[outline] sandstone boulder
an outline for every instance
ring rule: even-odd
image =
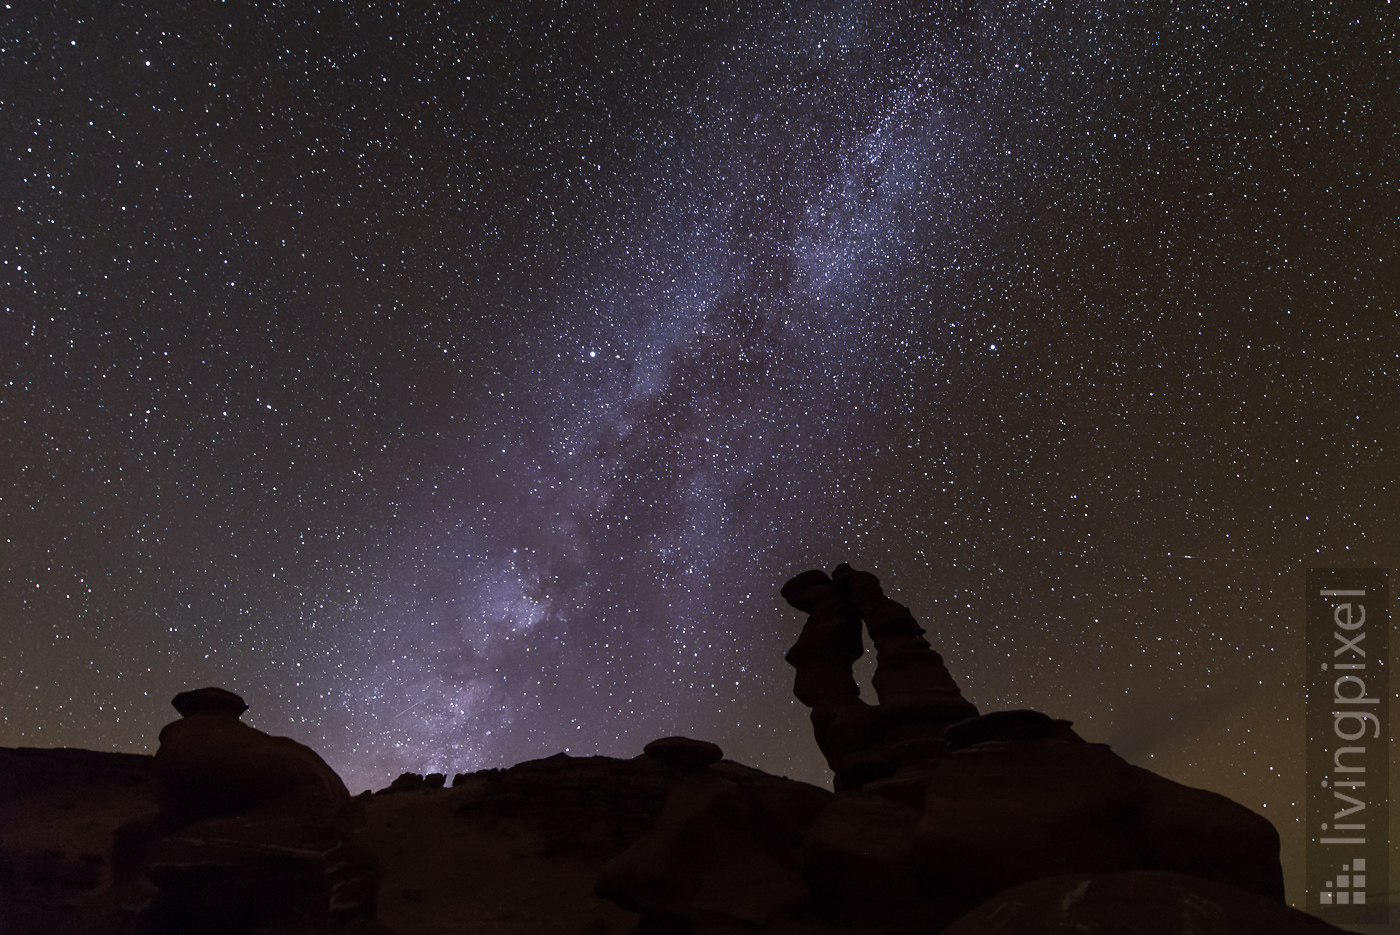
[[[927,897],[915,871],[915,849],[920,813],[917,809],[860,791],[836,794],[812,824],[803,840],[802,868],[812,890],[818,895],[822,914],[847,925],[870,921],[888,923],[903,916],[927,916],[932,930],[972,904],[941,910]]]
[[[351,796],[339,777],[312,749],[289,738],[272,736],[240,722],[239,715],[247,707],[238,696],[220,689],[203,689],[177,695],[177,709],[189,712],[161,730],[155,764],[162,815],[169,828],[176,829],[198,819],[235,812],[254,805],[280,799],[300,809],[330,817],[348,805]]]
[[[1168,870],[1192,874],[1282,902],[1283,888],[1278,835],[1269,821],[1220,795],[1183,786],[1127,763],[1103,745],[1086,744],[1067,722],[1030,709],[979,714],[961,693],[907,608],[885,597],[876,577],[842,564],[829,576],[818,570],[803,572],[784,585],[783,597],[809,616],[787,659],[797,669],[793,693],[811,709],[815,737],[836,775],[837,799],[814,824],[805,848],[804,872],[815,893],[850,912],[860,905],[907,906],[946,920],[1002,890],[1035,879],[1071,872],[1094,874],[1144,870]],[[851,663],[862,654],[861,621],[878,650],[873,685],[880,704],[870,706],[858,698]]]
[[[685,737],[667,737],[649,742],[644,748],[644,753],[649,757],[673,767],[686,770],[700,769],[720,761],[724,757],[721,748],[716,744]]]
[[[49,935],[72,932],[93,933],[119,932],[131,923],[131,913],[124,910],[125,895],[114,871],[113,834],[125,823],[156,811],[152,756],[70,749],[0,748],[0,931],[10,935]]]
[[[281,807],[256,807],[197,821],[153,842],[146,854],[145,874],[158,890],[149,912],[151,929],[184,933],[244,932],[256,929],[307,931],[329,928],[339,918],[372,917],[377,876],[373,857],[361,851],[332,825]]]
[[[687,780],[673,788],[658,819],[645,837],[599,870],[595,891],[625,908],[650,916],[679,918],[716,914],[754,925],[765,925],[777,912],[806,903],[812,895],[798,870],[770,847],[758,825],[766,818],[742,786],[720,777],[706,775]]]
[[[1192,873],[1282,902],[1283,888],[1277,832],[1266,819],[1215,793],[1183,786],[1125,762],[1105,746],[1081,742],[989,742],[951,753],[927,772],[914,860],[925,889],[936,899],[984,899],[1003,889],[1033,879],[1070,872],[1090,873],[1158,869]]]
[[[1344,930],[1268,898],[1186,874],[1164,871],[1134,871],[1102,875],[1076,874],[1042,878],[1003,891],[942,930],[942,935],[1204,935],[1340,935]]]
[[[312,749],[289,738],[271,736],[238,720],[247,706],[239,696],[220,688],[207,688],[179,694],[173,703],[183,717],[163,728],[154,762],[160,808],[159,823],[135,821],[118,830],[123,863],[133,863],[155,890],[145,914],[153,931],[181,933],[312,930],[329,926],[338,918],[372,918],[377,875],[374,859],[355,847],[352,834],[362,818],[362,803],[353,802],[341,779]]]

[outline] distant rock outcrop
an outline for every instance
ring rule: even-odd
[[[682,769],[700,769],[720,761],[724,757],[721,748],[716,744],[684,737],[667,737],[652,741],[645,746],[643,752],[657,761]]]
[[[426,775],[406,772],[397,777],[388,787],[373,794],[381,795],[405,792],[419,791],[444,787],[446,776],[440,773]]]

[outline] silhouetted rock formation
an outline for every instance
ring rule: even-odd
[[[419,791],[426,789],[442,788],[445,784],[445,774],[431,774],[425,775],[406,772],[396,778],[390,786],[373,794],[381,795],[404,792]]]
[[[113,832],[126,821],[155,809],[154,762],[151,756],[69,749],[0,749],[0,933],[16,935],[120,931],[131,915],[121,909],[112,883]]]
[[[943,727],[978,715],[976,707],[963,698],[939,654],[930,647],[908,609],[884,596],[876,577],[841,564],[830,576],[819,570],[806,571],[784,584],[781,595],[794,607],[810,615],[797,642],[785,658],[797,670],[793,693],[810,709],[816,741],[836,776],[836,790],[856,788],[873,778],[889,774],[910,760],[936,755],[946,749]],[[877,670],[873,683],[879,704],[871,707],[860,698],[852,667],[864,652],[861,634],[862,617],[877,651]]]
[[[1342,931],[1298,910],[1259,896],[1190,875],[1165,871],[1133,871],[1095,876],[1072,875],[1044,878],[1007,889],[944,929],[942,935],[1126,935],[1325,935]]]
[[[480,932],[495,935],[546,935],[560,932],[627,933],[638,924],[638,914],[595,894],[595,883],[613,863],[653,834],[674,790],[733,770],[762,777],[767,775],[726,761],[709,766],[669,765],[648,754],[626,759],[557,755],[511,767],[457,775],[451,788],[375,797],[365,803],[370,816],[362,840],[380,854],[386,865],[377,918],[387,926],[407,931]],[[689,868],[676,880],[682,892],[694,889]],[[807,786],[817,797],[830,798],[831,792]]]
[[[163,727],[155,760],[159,813],[118,828],[120,879],[145,881],[155,888],[146,915],[149,929],[172,932],[221,932],[280,926],[327,927],[335,917],[372,914],[375,861],[347,843],[361,816],[339,777],[313,750],[288,738],[271,736],[242,723],[238,717],[248,706],[237,695],[216,687],[178,694],[173,703],[184,717]]]
[[[849,891],[853,904],[868,898],[866,881],[885,894],[900,879],[910,905],[925,897],[949,913],[1023,881],[1069,872],[1100,873],[1145,869],[1175,870],[1233,885],[1278,901],[1284,898],[1277,832],[1268,821],[1222,796],[1180,785],[1126,763],[1103,745],[1086,744],[1065,722],[1034,711],[1005,711],[976,716],[906,608],[884,597],[876,577],[842,564],[829,577],[820,571],[806,571],[786,583],[782,593],[789,603],[811,616],[787,659],[798,670],[793,693],[812,708],[813,730],[837,777],[837,790],[864,792],[834,804],[819,823],[817,852],[844,869],[824,885],[824,892]],[[850,666],[861,653],[859,626],[862,617],[879,654],[873,682],[880,704],[874,708],[860,702]],[[862,831],[873,826],[889,828],[874,848]]]
[[[1032,880],[977,909],[975,895],[937,898],[921,868],[919,846],[928,816],[917,806],[865,790],[837,794],[724,761],[701,767],[668,765],[647,754],[629,760],[559,755],[504,769],[457,775],[452,789],[422,785],[411,794],[375,795],[364,801],[366,823],[338,858],[284,864],[279,876],[260,858],[244,863],[220,848],[262,826],[251,854],[283,833],[252,810],[194,822],[203,845],[180,843],[191,854],[208,847],[222,870],[204,878],[200,905],[233,905],[255,891],[274,908],[255,923],[264,934],[400,931],[489,932],[498,935],[687,931],[699,935],[760,931],[774,935],[936,933],[967,908],[953,935],[1053,934],[1060,905],[1101,935],[1159,930],[1145,926],[1204,899],[1200,927],[1211,935],[1279,932],[1301,917],[1262,897],[1204,880],[1164,888],[1150,881],[1178,879],[1163,871],[1074,875],[1067,884]],[[156,809],[152,758],[59,751],[0,751],[0,785],[19,797],[0,801],[0,851],[7,876],[0,883],[0,921],[7,935],[51,935],[70,932],[122,935],[200,929],[135,909],[143,887],[113,888],[108,882],[113,830],[124,817]],[[380,928],[339,926],[319,902],[336,898],[373,905]],[[951,753],[936,770],[976,753],[1013,750],[1027,742],[991,741]],[[357,853],[379,861],[382,877],[349,859]],[[249,928],[249,916],[233,913],[223,932]],[[1014,853],[1016,838],[993,826],[1007,853]],[[1312,935],[1341,931],[1316,922]]]
[[[215,687],[179,694],[173,703],[184,716],[162,728],[156,762],[162,817],[172,831],[198,819],[238,811],[255,805],[277,801],[306,813],[330,816],[349,804],[350,796],[342,781],[313,750],[289,738],[272,736],[242,723],[238,716],[248,707],[239,696]]]
[[[205,714],[223,715],[237,718],[249,708],[245,701],[238,695],[225,689],[214,687],[208,687],[201,689],[188,691],[177,694],[172,701],[172,705],[182,717]]]
[[[724,757],[721,748],[716,744],[684,737],[667,737],[652,741],[644,746],[644,753],[660,762],[682,769],[700,769],[720,761]]]
[[[559,932],[713,935],[761,930],[772,935],[1057,935],[1144,935],[1191,930],[1206,935],[1324,935],[1341,931],[1283,906],[1277,835],[1269,822],[1222,796],[1170,782],[1076,736],[1069,722],[1028,710],[976,713],[906,608],[884,597],[874,577],[842,565],[832,575],[806,571],[782,590],[810,618],[788,657],[798,672],[794,692],[812,708],[813,731],[838,776],[836,793],[723,760],[719,746],[693,738],[661,737],[632,760],[558,755],[512,767],[457,775],[403,773],[388,788],[352,800],[334,772],[310,748],[242,725],[243,699],[220,688],[181,693],[173,702],[184,717],[164,728],[155,758],[70,750],[0,750],[0,931],[7,935],[235,935],[369,935],[399,930],[534,935]],[[876,645],[876,706],[862,703],[850,668],[862,651],[862,624]]]

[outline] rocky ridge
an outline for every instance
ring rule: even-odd
[[[382,791],[353,797],[314,750],[242,724],[243,699],[217,687],[180,694],[155,758],[74,750],[0,750],[0,933],[23,933],[262,933],[638,933],[930,933],[998,935],[1017,933],[1320,933],[1341,931],[1284,905],[1277,834],[1268,821],[1223,796],[1171,782],[1080,738],[1069,723],[1032,710],[979,713],[962,695],[908,610],[884,597],[874,576],[843,567],[796,576],[783,593],[809,620],[788,658],[797,671],[795,694],[811,707],[815,738],[837,775],[836,792],[726,761],[717,745],[692,738],[661,738],[633,759],[559,756],[452,777],[406,773]],[[862,622],[877,649],[876,706],[861,702],[850,669],[862,651]]]

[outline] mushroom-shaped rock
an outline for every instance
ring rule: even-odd
[[[228,690],[216,686],[178,693],[171,702],[182,717],[207,714],[238,717],[249,708],[243,698]]]
[[[234,812],[256,804],[284,798],[295,799],[304,813],[331,816],[351,800],[341,779],[312,749],[289,738],[271,736],[241,722],[238,716],[246,706],[240,697],[220,689],[203,689],[177,695],[176,708],[187,714],[162,728],[155,764],[161,812],[167,826],[174,829],[206,817]]]
[[[358,850],[348,835],[359,807],[334,771],[312,749],[289,738],[271,736],[238,720],[246,705],[237,695],[216,687],[181,693],[173,702],[184,717],[163,727],[155,763],[161,829],[167,834],[140,843],[142,871],[157,890],[149,908],[152,927],[159,931],[242,931],[269,926],[277,930],[292,921],[329,927],[332,919],[372,918],[378,877],[374,855]]]
[[[644,748],[644,753],[649,757],[672,767],[689,770],[701,769],[720,761],[724,755],[721,748],[713,743],[685,737],[665,737],[650,742]]]

